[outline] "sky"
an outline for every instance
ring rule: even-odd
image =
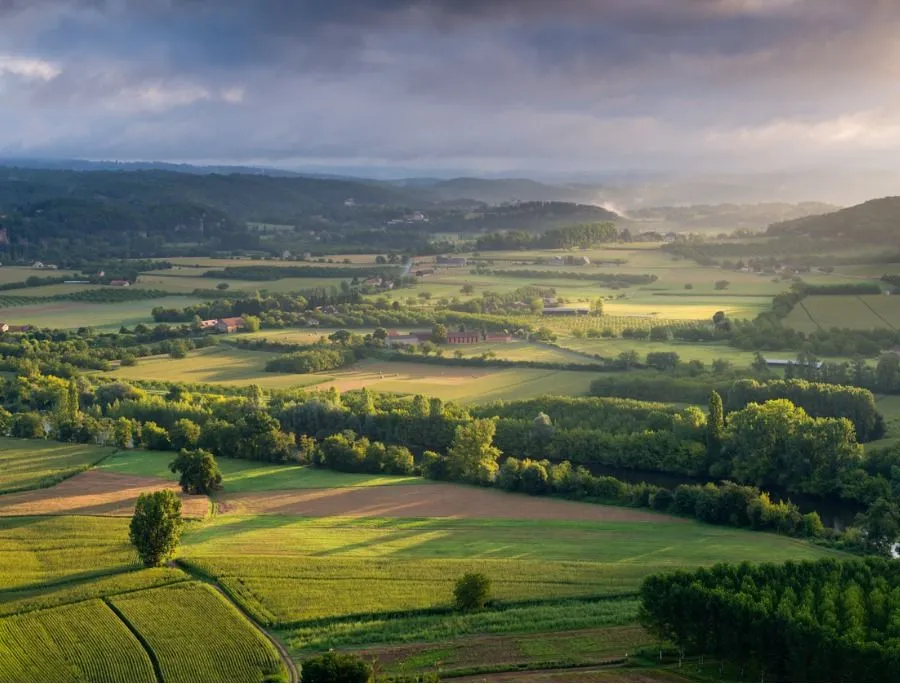
[[[406,173],[605,173],[623,171],[731,173],[854,167],[900,169],[900,0],[0,0],[0,156],[177,161],[327,168],[395,168]]]

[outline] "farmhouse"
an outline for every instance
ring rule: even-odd
[[[218,323],[218,319],[209,319],[205,320],[200,320],[200,330],[207,330],[214,329]]]
[[[241,317],[232,317],[230,318],[223,318],[218,320],[215,327],[218,332],[227,333],[233,333],[238,331],[244,324],[244,319]]]
[[[414,275],[417,277],[432,275],[435,273],[434,269],[422,269],[414,271]]]
[[[589,307],[553,306],[555,307],[543,307],[543,315],[556,316],[570,316],[587,315],[590,311]]]
[[[127,280],[123,280],[118,279],[114,280],[111,280],[109,284],[116,287],[128,287],[131,283]]]
[[[4,323],[0,323],[0,333],[4,333],[9,331],[10,327],[7,323],[3,322]]]

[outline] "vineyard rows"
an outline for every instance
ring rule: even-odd
[[[542,319],[541,327],[546,327],[556,332],[570,332],[574,330],[611,330],[616,337],[621,336],[622,331],[627,329],[646,330],[656,327],[665,327],[673,329],[695,327],[708,327],[709,322],[705,320],[675,319],[635,316],[618,316],[605,315],[601,316],[579,316],[546,318]]]
[[[198,682],[263,681],[285,676],[283,663],[274,647],[231,605],[210,586],[196,581],[117,596],[111,599],[112,604],[141,635],[158,660],[163,679],[167,681]]]

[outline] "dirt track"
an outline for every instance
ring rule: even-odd
[[[81,473],[52,487],[0,496],[0,516],[41,515],[87,515],[128,516],[132,514],[137,497],[140,493],[165,489],[178,490],[183,502],[183,516],[198,518],[206,516],[209,509],[208,499],[204,496],[190,496],[181,494],[177,485],[157,478],[132,476],[93,470]]]
[[[573,502],[543,497],[533,497],[473,487],[445,484],[413,485],[271,491],[240,494],[221,493],[217,498],[219,514],[284,514],[314,517],[338,516],[403,518],[432,517],[536,520],[633,521],[662,524],[677,523],[679,519],[626,508]]]

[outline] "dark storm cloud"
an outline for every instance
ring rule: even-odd
[[[241,160],[359,158],[405,162],[468,164],[473,170],[501,165],[610,166],[632,162],[666,167],[683,163],[753,165],[855,151],[852,146],[899,148],[900,74],[900,2],[887,0],[149,0],[0,0],[0,149],[76,155]]]

